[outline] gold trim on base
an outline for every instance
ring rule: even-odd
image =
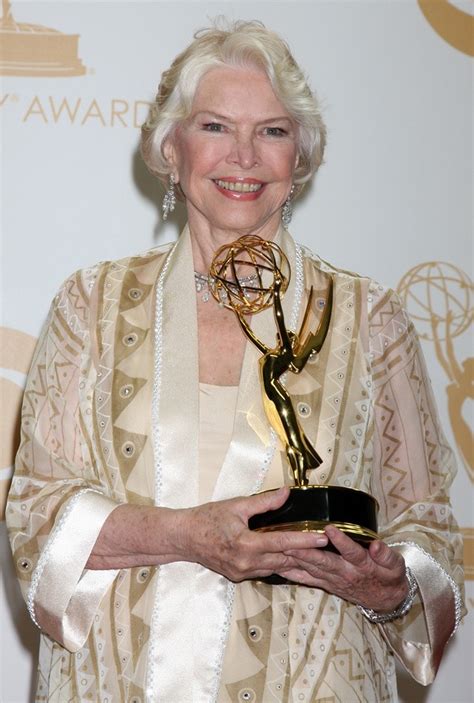
[[[323,533],[326,526],[330,524],[336,527],[342,531],[356,537],[373,540],[378,539],[378,535],[371,530],[352,523],[336,522],[319,521],[303,520],[303,521],[284,523],[256,528],[255,531],[262,532],[285,531],[291,531],[314,532]]]

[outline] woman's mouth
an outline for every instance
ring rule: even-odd
[[[255,182],[245,182],[237,181],[237,182],[218,179],[215,182],[217,185],[224,189],[236,192],[256,192],[262,188],[263,183]]]
[[[254,200],[260,195],[264,188],[265,183],[252,179],[239,180],[227,179],[216,179],[213,181],[221,193],[227,197],[237,200]]]

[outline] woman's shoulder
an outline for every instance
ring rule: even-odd
[[[62,315],[68,323],[75,327],[86,324],[90,317],[92,310],[96,308],[102,299],[111,299],[115,296],[122,297],[126,287],[131,301],[140,294],[135,291],[146,290],[151,288],[174,243],[170,243],[152,248],[144,252],[116,259],[98,261],[94,264],[76,270],[66,277],[60,285],[53,299],[52,308],[53,313]]]
[[[333,282],[341,297],[352,297],[354,290],[359,290],[361,301],[365,301],[361,307],[367,320],[370,334],[375,334],[386,328],[388,324],[403,323],[404,330],[412,326],[401,299],[396,290],[372,277],[335,266],[314,254],[309,248],[301,247],[307,273],[313,270],[316,274],[320,272],[332,278]]]
[[[85,292],[90,292],[99,278],[103,278],[109,276],[113,276],[118,279],[123,277],[130,272],[134,272],[141,277],[147,277],[149,270],[159,268],[160,263],[165,261],[167,256],[175,242],[170,242],[147,250],[137,254],[130,255],[117,259],[101,260],[91,265],[78,269],[73,272],[65,279],[60,287],[60,291],[64,289],[70,290],[73,287],[83,288]]]
[[[304,260],[306,265],[331,276],[333,279],[339,279],[340,282],[347,281],[352,281],[367,282],[367,285],[372,284],[380,285],[376,281],[369,276],[339,267],[323,259],[306,246],[300,246]]]
[[[171,242],[151,248],[143,252],[126,256],[118,259],[102,260],[86,268],[80,270],[81,274],[86,277],[100,273],[104,273],[126,271],[133,269],[142,269],[154,265],[161,260],[165,260],[167,255],[175,243]]]

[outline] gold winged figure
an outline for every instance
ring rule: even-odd
[[[278,245],[254,235],[245,235],[231,244],[225,245],[216,252],[210,271],[210,287],[215,299],[235,313],[244,333],[262,353],[259,364],[265,414],[285,448],[296,486],[308,486],[307,472],[319,466],[323,461],[306,436],[299,422],[289,394],[284,384],[284,376],[288,371],[298,374],[303,370],[309,358],[320,352],[328,331],[332,310],[333,287],[331,278],[321,320],[315,333],[307,330],[313,297],[313,288],[311,288],[299,333],[287,330],[282,307],[282,298],[288,286],[290,274],[288,260]],[[249,315],[262,311],[272,305],[276,327],[276,345],[270,348],[257,337],[247,320]],[[253,266],[254,273],[243,280],[237,276],[238,266],[247,268]],[[265,280],[270,274],[272,281],[267,284]]]

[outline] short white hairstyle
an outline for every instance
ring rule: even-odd
[[[213,26],[199,31],[194,36],[194,41],[176,57],[169,69],[163,72],[155,100],[151,105],[147,119],[142,127],[141,152],[148,169],[162,181],[166,181],[170,172],[170,167],[163,153],[163,145],[179,123],[184,122],[191,114],[194,97],[201,78],[211,69],[224,66],[256,68],[265,72],[277,97],[298,126],[298,163],[294,174],[295,196],[319,168],[322,162],[326,143],[326,130],[318,100],[311,90],[303,73],[293,57],[287,44],[281,37],[257,21],[238,21],[234,22],[220,21]]]

